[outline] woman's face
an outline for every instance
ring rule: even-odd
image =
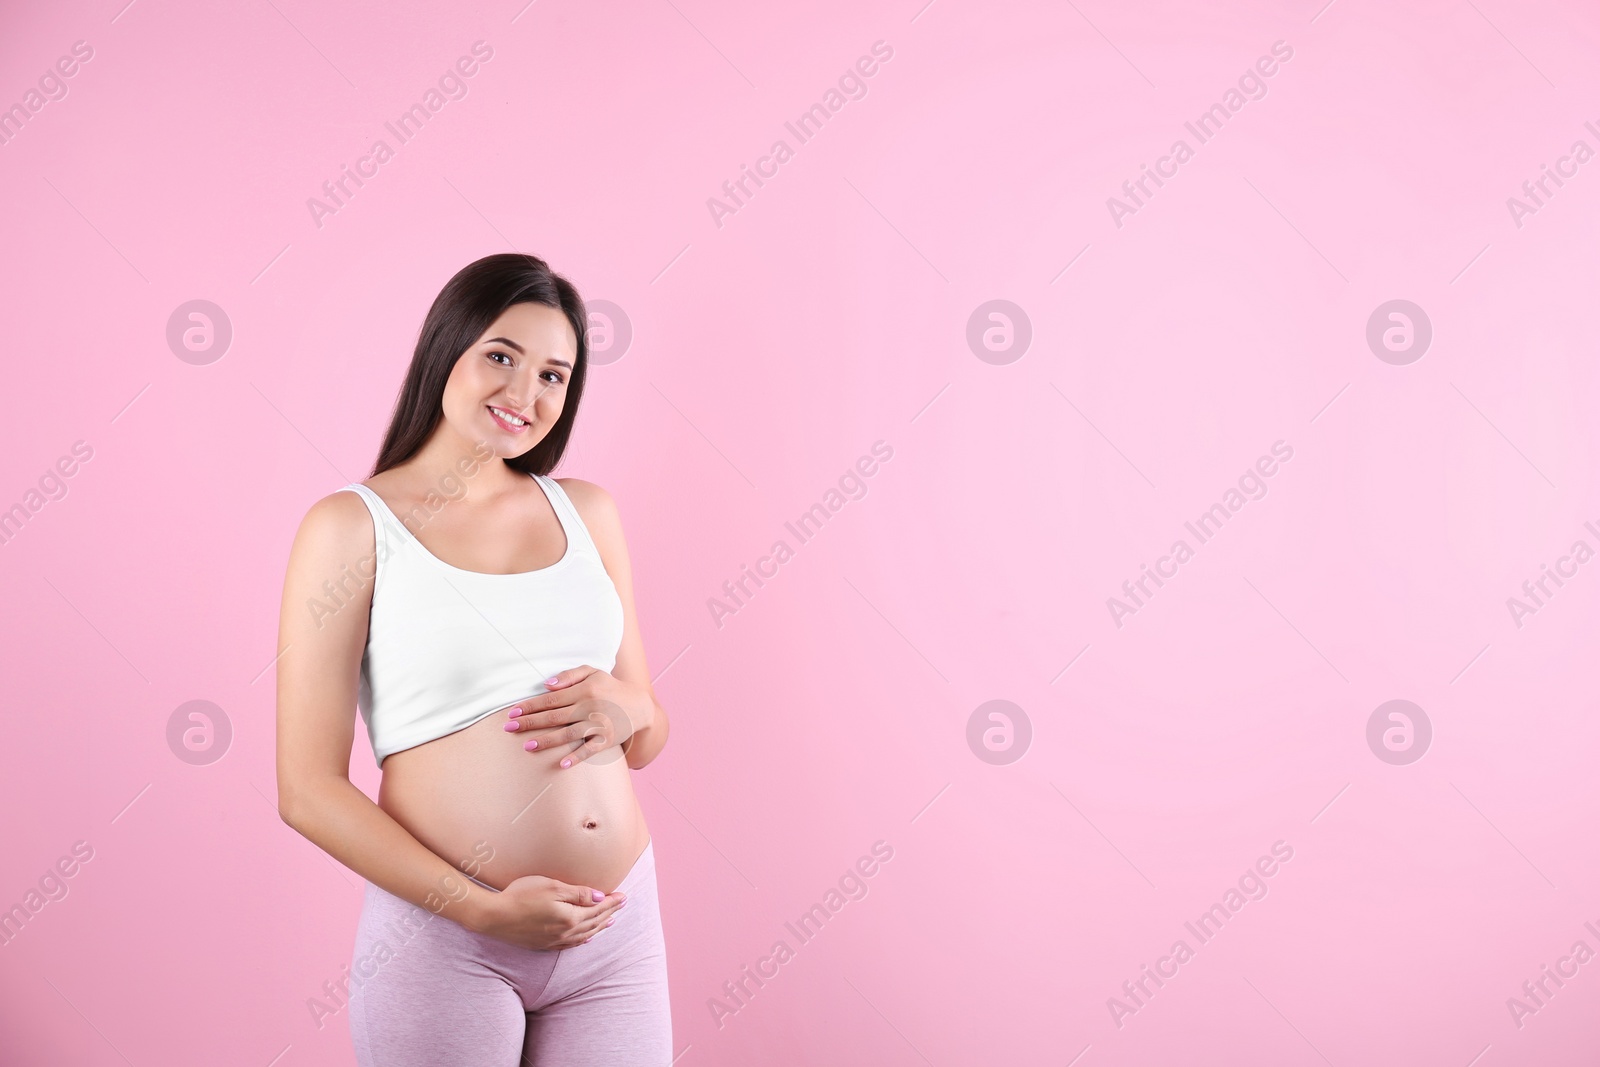
[[[562,413],[568,384],[576,358],[576,336],[562,310],[541,304],[524,302],[512,305],[458,359],[445,386],[442,403],[444,420],[466,441],[487,443],[500,458],[512,458],[527,452],[547,434]]]

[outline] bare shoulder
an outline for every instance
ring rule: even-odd
[[[598,514],[607,510],[615,510],[615,501],[606,489],[594,483],[583,479],[567,477],[554,480],[561,486],[587,519],[588,515],[586,509],[594,511]]]
[[[343,556],[373,551],[375,544],[375,533],[370,513],[364,501],[354,492],[339,490],[324,496],[311,505],[300,524],[296,541],[315,553]]]
[[[610,559],[614,546],[620,544],[622,535],[620,517],[615,500],[603,487],[587,480],[575,478],[554,479],[567,494],[603,555]]]

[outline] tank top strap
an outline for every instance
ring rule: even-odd
[[[597,560],[601,559],[598,548],[575,506],[561,485],[552,478],[542,475],[534,475],[546,491],[558,513],[558,517],[569,537],[574,538],[574,547]]]
[[[375,541],[375,551],[379,559],[386,559],[392,554],[387,527],[390,520],[387,507],[371,488],[361,483],[352,483],[339,490],[355,492],[363,501],[373,520]]]

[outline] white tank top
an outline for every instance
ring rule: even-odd
[[[567,548],[560,561],[540,570],[510,574],[492,574],[459,569],[432,555],[370,488],[357,482],[343,488],[361,495],[374,521],[376,569],[367,641],[360,669],[358,702],[379,767],[388,755],[454,733],[520,700],[548,691],[541,682],[559,671],[585,664],[611,672],[625,626],[620,598],[586,527],[563,488],[549,476],[533,475],[553,507],[565,534]]]

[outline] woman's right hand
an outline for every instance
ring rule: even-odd
[[[555,950],[584,944],[614,921],[615,912],[626,900],[617,892],[596,900],[598,891],[586,886],[571,885],[542,875],[530,875],[515,879],[498,893],[486,892],[481,912],[473,924],[475,931],[522,947],[540,950]]]

